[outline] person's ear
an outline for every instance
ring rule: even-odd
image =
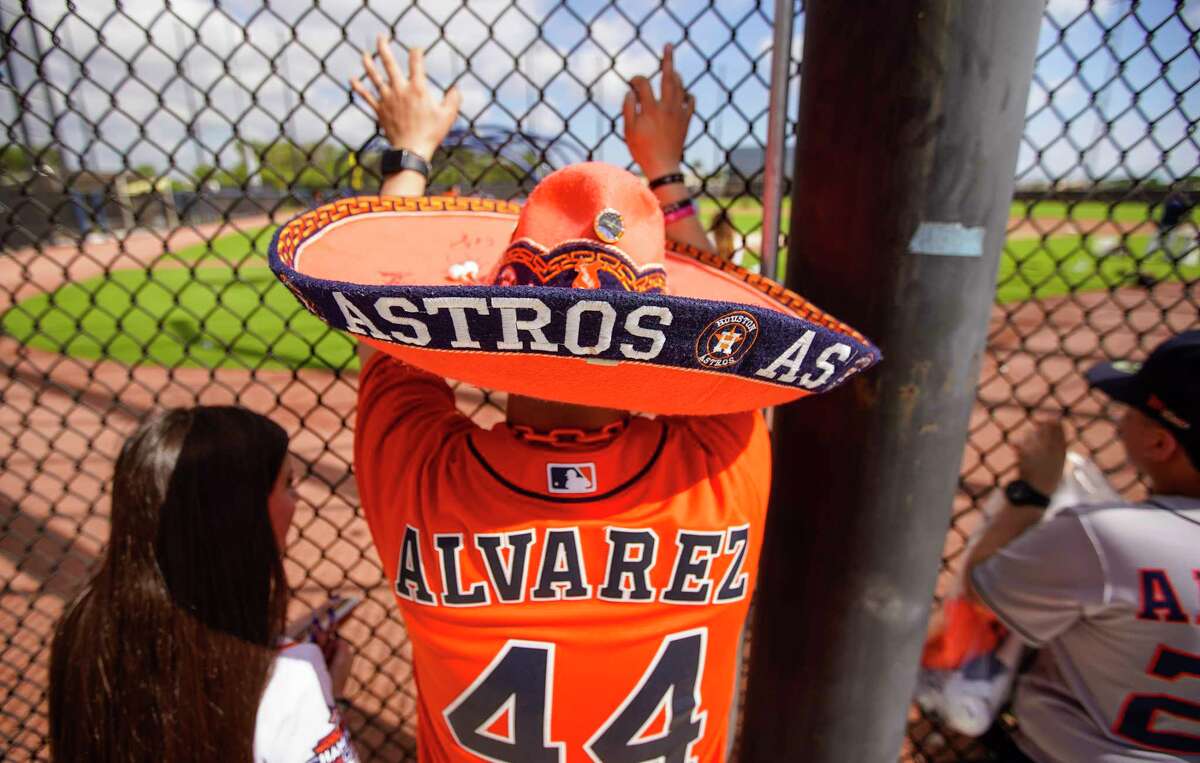
[[[1146,456],[1154,462],[1163,463],[1172,459],[1179,452],[1180,447],[1178,442],[1168,429],[1154,422],[1148,429],[1146,447]]]

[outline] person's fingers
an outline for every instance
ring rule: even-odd
[[[384,84],[380,75],[374,64],[371,55],[368,51],[363,51],[362,56],[363,67],[367,76],[372,82],[376,88],[377,92],[382,93],[384,89]]]
[[[674,69],[673,58],[673,47],[668,43],[664,48],[662,60],[662,71],[660,89],[663,102],[673,106],[679,103],[681,90],[681,82]]]
[[[689,121],[694,114],[696,105],[695,96],[687,92],[684,97],[684,107],[686,116]]]
[[[1030,429],[1026,430],[1018,440],[1016,446],[1018,452],[1028,457],[1039,456],[1050,457],[1066,450],[1066,434],[1064,425],[1061,420],[1036,420]]]
[[[443,107],[449,111],[451,115],[450,117],[451,121],[456,118],[461,109],[463,97],[461,92],[457,86],[451,86],[445,93],[443,100]]]
[[[1023,453],[1028,449],[1029,445],[1033,438],[1032,432],[1026,431],[1016,438],[1015,442],[1012,445],[1018,453]]]
[[[372,109],[378,111],[378,102],[362,83],[361,80],[351,80],[350,84],[352,89],[361,97],[363,98]]]
[[[646,107],[654,102],[654,98],[651,86],[649,80],[642,76],[637,76],[632,79],[630,84],[634,92],[639,105],[644,112]]]
[[[622,111],[624,120],[625,128],[627,135],[636,119],[636,109],[635,96],[633,90],[628,90],[624,98],[622,105]]]
[[[1065,426],[1063,422],[1059,422],[1054,428],[1051,434],[1051,440],[1055,447],[1056,451],[1062,451],[1066,449],[1067,437]]]
[[[388,76],[391,85],[396,86],[402,85],[406,83],[406,79],[400,69],[391,50],[387,40],[383,34],[377,36],[377,42],[378,54]]]
[[[409,50],[409,79],[412,85],[419,90],[424,90],[426,85],[426,76],[423,56],[423,52],[419,47],[415,47]]]
[[[1038,425],[1038,434],[1043,438],[1051,442],[1061,441],[1065,441],[1065,432],[1062,420],[1052,420],[1050,421],[1041,421]]]

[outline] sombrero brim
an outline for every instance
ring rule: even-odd
[[[504,252],[516,224],[520,206],[509,202],[462,197],[403,198],[355,197],[329,203],[298,216],[277,231],[268,251],[272,270],[310,311],[335,328],[347,331],[414,366],[486,388],[564,402],[664,414],[716,414],[773,406],[830,389],[880,360],[880,352],[860,334],[779,285],[706,252],[672,244],[664,254],[668,294],[652,294],[598,289],[464,284],[451,278],[452,266],[474,267],[485,279]]]

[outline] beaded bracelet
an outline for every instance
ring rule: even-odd
[[[693,202],[690,198],[664,205],[662,209],[664,216],[664,220],[665,224],[669,224],[696,214],[696,209]]]
[[[680,184],[684,183],[685,179],[682,173],[672,173],[655,178],[649,182],[649,189],[653,190],[662,186],[679,183]]]

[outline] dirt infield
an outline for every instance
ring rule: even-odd
[[[411,750],[413,692],[407,641],[364,523],[356,512],[357,497],[350,467],[355,379],[320,371],[251,371],[227,369],[128,367],[109,361],[82,361],[32,349],[0,336],[1,395],[0,435],[7,443],[0,451],[0,628],[8,636],[0,656],[0,739],[7,740],[9,760],[44,758],[46,660],[52,624],[94,566],[108,533],[106,486],[120,442],[146,412],[161,406],[236,403],[271,416],[292,434],[292,450],[302,464],[301,507],[289,543],[288,576],[297,587],[296,616],[331,591],[360,592],[366,600],[343,630],[360,654],[348,692],[356,705],[350,721],[362,752],[374,748],[378,760],[398,760]],[[1113,428],[1099,399],[1088,394],[1079,372],[1097,360],[1147,349],[1172,332],[1197,325],[1200,285],[1173,284],[995,307],[961,474],[964,488],[956,498],[939,590],[945,590],[964,537],[979,521],[972,502],[998,482],[1013,465],[1005,440],[1031,412],[1067,410],[1080,442],[1112,473],[1118,486],[1135,493],[1139,488],[1113,441]],[[165,251],[220,236],[226,226],[202,226],[161,237],[148,234],[110,242],[2,255],[0,262],[0,311],[23,298],[115,268],[145,267]],[[501,418],[502,398],[461,387],[458,405],[486,427]],[[251,229],[271,223],[266,217],[237,221],[236,228]]]

